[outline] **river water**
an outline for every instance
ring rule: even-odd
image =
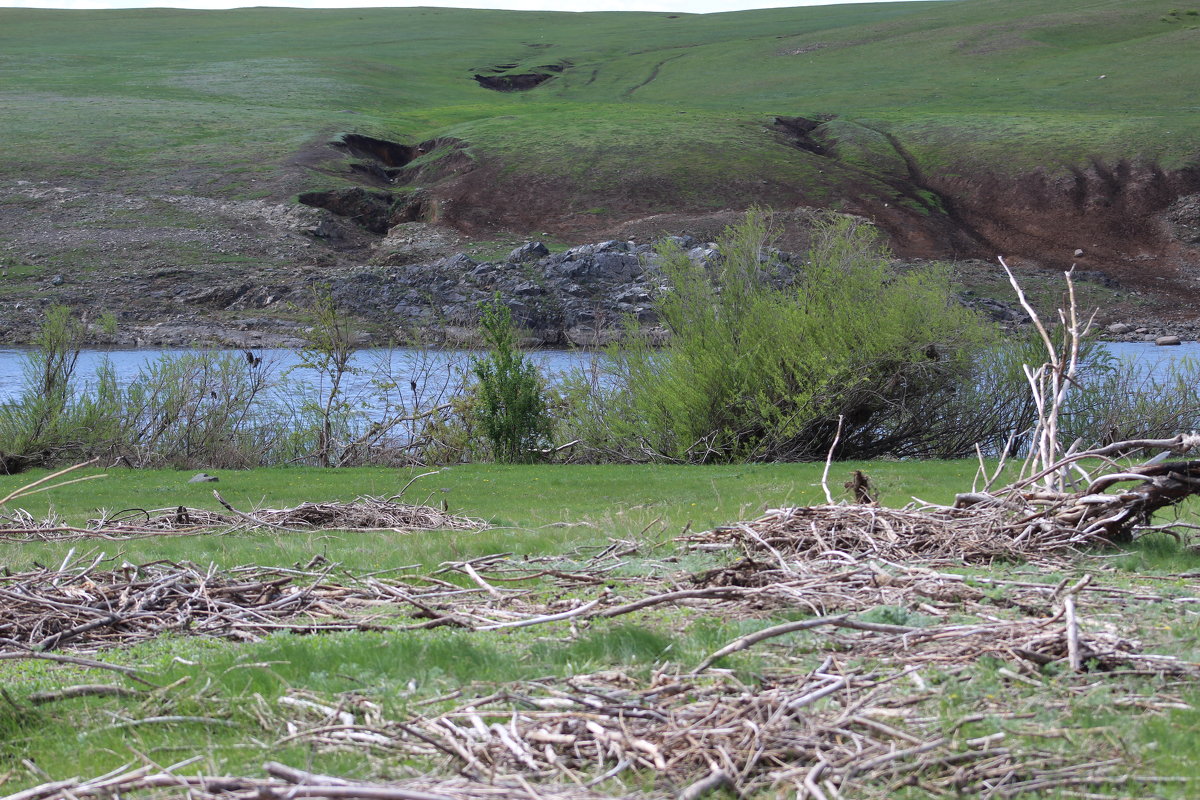
[[[354,372],[347,378],[344,395],[370,415],[381,393],[380,383],[395,383],[403,400],[412,401],[414,392],[421,406],[451,394],[459,384],[463,371],[469,369],[472,357],[482,352],[474,350],[393,348],[361,350],[354,355]],[[158,359],[195,351],[162,349],[119,349],[81,351],[76,370],[77,385],[82,391],[95,380],[97,369],[107,361],[115,372],[118,382],[126,383]],[[253,351],[276,381],[279,397],[294,396],[298,391],[322,392],[322,377],[316,372],[300,365],[300,358],[294,351],[266,349]],[[1176,347],[1158,347],[1149,343],[1107,343],[1103,345],[1117,358],[1133,361],[1153,373],[1182,357],[1200,358],[1200,343],[1190,342]],[[587,351],[538,350],[527,353],[552,383],[575,370],[601,368],[603,356]],[[21,390],[23,363],[28,350],[20,348],[0,348],[0,403],[15,401]]]
[[[342,388],[346,399],[372,416],[383,395],[390,393],[405,401],[418,400],[422,406],[448,396],[460,385],[463,372],[469,370],[472,358],[484,352],[477,350],[452,349],[378,348],[355,352],[351,365],[353,370],[345,379]],[[110,350],[85,350],[80,353],[75,372],[76,387],[82,392],[95,383],[98,369],[107,362],[121,385],[127,384],[142,371],[159,360],[194,352],[186,349],[114,349]],[[321,373],[301,365],[301,357],[295,351],[279,349],[253,350],[271,380],[277,399],[293,400],[297,393],[310,392],[319,395],[325,387]],[[573,371],[598,365],[601,356],[587,351],[539,350],[526,353],[552,383]],[[0,403],[14,401],[22,391],[25,359],[29,352],[27,348],[0,348]],[[242,358],[246,351],[225,351]],[[395,384],[396,389],[388,389],[387,384]]]

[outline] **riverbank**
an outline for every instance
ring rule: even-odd
[[[48,307],[64,304],[89,325],[90,344],[132,348],[165,347],[297,348],[302,344],[306,309],[317,286],[329,290],[343,313],[356,324],[355,338],[362,347],[415,343],[452,347],[477,346],[478,305],[498,294],[532,346],[564,348],[602,346],[626,336],[631,319],[647,337],[663,338],[653,301],[667,287],[656,249],[667,242],[685,251],[692,260],[709,268],[721,257],[714,243],[687,233],[645,241],[615,239],[571,246],[537,240],[523,242],[492,256],[496,242],[470,242],[424,222],[398,226],[408,236],[390,235],[391,249],[344,250],[334,263],[305,263],[299,251],[285,254],[298,261],[246,270],[231,266],[172,267],[132,262],[117,275],[85,267],[53,273],[31,267],[4,270],[4,304],[0,305],[0,344],[18,345],[32,341]],[[1200,321],[1185,307],[1120,283],[1101,271],[1083,270],[1076,275],[1081,308],[1096,309],[1102,337],[1116,341],[1153,341],[1169,335],[1184,341],[1200,340]],[[999,265],[977,260],[946,262],[962,302],[1001,324],[1016,328],[1027,322]],[[1034,303],[1044,314],[1061,301],[1061,274],[1020,259],[1011,266]],[[804,250],[774,250],[769,254],[776,266],[774,279],[785,284],[805,268]],[[801,232],[813,212],[797,212],[782,217],[786,242],[805,245]],[[896,271],[925,266],[928,262],[895,260]],[[291,226],[293,217],[265,214],[263,219]],[[287,235],[303,240],[307,228]]]

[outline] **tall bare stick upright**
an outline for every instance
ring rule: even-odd
[[[1025,470],[1026,474],[1044,473],[1041,482],[1048,491],[1062,492],[1064,470],[1050,468],[1060,460],[1059,424],[1061,412],[1070,388],[1076,381],[1082,341],[1092,329],[1095,312],[1082,325],[1079,317],[1073,281],[1073,268],[1064,273],[1068,291],[1067,308],[1058,309],[1062,341],[1056,344],[1004,259],[1000,256],[999,261],[1005,271],[1022,307],[1026,311],[1046,348],[1048,360],[1036,369],[1024,364],[1023,369],[1030,386],[1037,414],[1028,461]]]

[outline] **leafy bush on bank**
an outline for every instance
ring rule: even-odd
[[[829,216],[817,225],[807,263],[793,273],[768,257],[769,225],[763,212],[751,212],[743,223],[727,231],[720,245],[720,264],[712,273],[676,248],[666,247],[659,253],[671,288],[659,299],[658,310],[671,338],[660,350],[631,335],[632,343],[610,351],[617,378],[611,385],[576,394],[577,420],[591,446],[609,458],[700,463],[745,460],[805,460],[825,457],[843,421],[837,457],[866,458],[887,455],[922,457],[949,455],[945,441],[963,413],[954,406],[955,395],[971,376],[973,360],[993,338],[989,326],[954,300],[946,273],[934,267],[899,274],[891,272],[872,228],[846,216]],[[942,424],[930,427],[926,411],[945,407]]]

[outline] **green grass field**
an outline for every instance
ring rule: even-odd
[[[1193,162],[1200,117],[1192,89],[1200,77],[1200,63],[1189,55],[1200,41],[1200,17],[1166,2],[1147,0],[965,0],[798,8],[705,15],[609,13],[582,14],[421,9],[68,12],[0,8],[0,133],[7,145],[2,177],[62,180],[101,176],[118,184],[250,197],[329,184],[329,176],[308,168],[279,182],[297,153],[348,130],[414,142],[443,135],[461,138],[477,162],[563,178],[587,193],[639,175],[720,205],[722,180],[811,184],[814,197],[841,179],[843,167],[786,145],[768,127],[774,115],[835,115],[891,131],[926,170],[1056,168],[1093,159],[1156,161],[1168,169]],[[478,73],[518,74],[545,65],[566,66],[557,77],[526,93],[483,90],[471,77]]]
[[[165,632],[149,641],[90,654],[109,663],[137,667],[156,689],[93,670],[34,661],[4,661],[0,715],[0,788],[9,793],[47,780],[96,775],[145,758],[163,765],[199,756],[184,772],[257,775],[267,759],[348,778],[381,781],[424,772],[430,765],[362,747],[327,747],[288,737],[286,722],[297,717],[280,699],[300,697],[331,704],[352,697],[375,703],[384,717],[401,719],[454,705],[442,695],[484,695],[517,682],[617,670],[642,680],[671,664],[689,666],[738,636],[812,613],[798,608],[728,616],[665,606],[634,615],[567,626],[563,623],[486,634],[448,628],[404,632],[282,633],[251,643]],[[447,504],[451,511],[487,520],[494,528],[481,532],[267,532],[116,541],[0,542],[0,566],[9,573],[103,555],[112,566],[163,560],[229,569],[242,565],[302,568],[321,555],[331,576],[396,571],[429,574],[441,565],[503,552],[567,570],[587,570],[588,559],[618,541],[637,546],[608,580],[619,592],[637,592],[635,580],[687,586],[687,575],[732,562],[733,554],[689,552],[673,540],[682,532],[755,517],[766,507],[821,502],[820,463],[716,467],[628,466],[456,466],[414,482],[405,499]],[[1044,746],[1078,760],[1078,749],[1123,759],[1129,770],[1170,780],[1150,785],[1154,797],[1191,797],[1198,786],[1200,694],[1192,684],[1149,675],[1042,673],[1019,683],[1008,677],[1006,662],[988,657],[957,670],[930,668],[922,674],[939,685],[920,708],[963,738],[1007,731],[1009,747]],[[242,510],[398,492],[416,472],[380,469],[222,471],[219,484],[187,484],[188,472],[121,470],[20,501],[37,518],[51,511],[77,524],[105,510],[190,506],[217,509],[212,488]],[[1107,587],[1162,596],[1126,615],[1122,600],[1080,599],[1081,614],[1095,627],[1137,637],[1147,651],[1200,660],[1200,622],[1185,599],[1195,593],[1200,556],[1168,538],[1151,537],[1133,547],[1045,570],[1033,564],[1002,563],[966,570],[976,577],[1053,584],[1091,572]],[[977,465],[970,462],[835,464],[829,481],[839,491],[849,469],[865,468],[893,507],[914,497],[941,503],[969,487]],[[720,664],[751,685],[780,670],[812,669],[826,656],[819,636],[800,634],[729,657]],[[33,703],[35,693],[83,683],[115,683],[138,693],[128,697],[90,697]],[[934,621],[917,596],[912,607],[881,606],[861,614],[866,621],[929,624]],[[600,785],[603,792],[667,791],[648,774],[633,772]],[[46,473],[0,477],[0,493],[6,493]],[[1009,590],[979,584],[1002,610]],[[547,579],[519,585],[563,597]],[[1126,797],[1119,783],[1091,788]],[[1064,787],[1037,796],[1075,796]],[[592,590],[586,586],[568,593],[586,599]],[[928,796],[899,789],[893,796]]]

